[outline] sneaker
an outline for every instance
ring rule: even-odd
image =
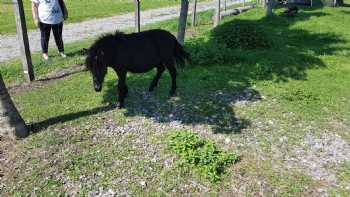
[[[45,61],[49,60],[49,57],[47,53],[43,53],[42,56],[42,57]]]
[[[66,58],[67,57],[66,54],[65,54],[62,52],[59,53],[62,58]]]

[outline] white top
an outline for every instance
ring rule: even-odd
[[[39,21],[43,23],[50,24],[58,24],[62,22],[63,20],[63,16],[61,8],[59,4],[59,0],[30,0],[33,2],[37,4],[38,4],[38,13]]]

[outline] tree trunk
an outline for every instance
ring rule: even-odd
[[[192,10],[192,24],[191,22],[193,28],[194,27],[196,26],[197,16],[197,0],[193,0],[193,3],[192,7],[193,5]]]
[[[0,135],[5,135],[9,136],[13,138],[17,137],[19,138],[23,138],[29,135],[29,133],[28,129],[19,113],[11,99],[4,82],[1,73],[0,76]]]
[[[273,9],[275,2],[274,0],[268,0],[267,2],[266,17],[271,17],[273,14]]]
[[[189,1],[187,0],[181,0],[181,7],[179,20],[178,29],[177,39],[180,44],[183,45],[184,43],[185,32],[186,28],[186,24],[188,11]]]

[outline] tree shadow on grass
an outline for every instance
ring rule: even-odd
[[[350,10],[342,10],[341,12],[344,14],[350,14]],[[350,5],[348,6],[349,8],[350,6]]]
[[[52,125],[59,124],[57,123],[62,123],[75,120],[80,118],[97,114],[110,111],[111,110],[115,109],[116,106],[114,105],[108,105],[106,106],[98,107],[96,108],[78,112],[66,114],[47,119],[39,122],[34,123],[29,125],[29,128],[32,133],[35,133],[45,129]]]
[[[269,19],[263,18],[256,20],[248,20],[236,19],[225,22],[220,26],[228,26],[228,28],[235,28],[236,24],[241,23],[251,24],[262,30],[271,44],[269,48],[248,50],[244,49],[229,49],[216,41],[216,37],[211,34],[209,40],[198,38],[191,41],[187,45],[187,49],[191,54],[194,68],[188,68],[178,78],[179,84],[178,95],[174,98],[167,97],[167,89],[163,86],[170,87],[169,77],[164,77],[156,95],[147,93],[147,86],[151,79],[150,75],[134,75],[128,78],[128,84],[131,91],[126,101],[127,109],[126,116],[143,116],[151,118],[158,122],[165,122],[178,121],[184,124],[191,125],[203,124],[211,125],[214,133],[239,133],[250,124],[249,120],[238,118],[234,111],[235,104],[257,101],[261,98],[260,93],[252,88],[252,82],[259,80],[271,80],[277,82],[284,82],[290,79],[301,80],[307,80],[307,70],[312,69],[327,67],[318,56],[326,54],[330,55],[344,49],[335,44],[346,42],[335,34],[325,33],[312,33],[305,30],[292,27],[295,22],[307,20],[311,17],[322,17],[327,14],[319,12],[302,12],[297,17],[289,18],[278,16]],[[115,81],[108,81],[106,85],[108,89],[103,99],[107,103],[116,102],[116,86]]]
[[[350,7],[350,4],[348,3],[344,3],[344,4],[339,7]]]
[[[73,51],[66,53],[67,57],[73,57],[78,56],[85,55],[84,49],[83,48],[81,49],[73,50]]]
[[[297,17],[291,18],[281,16],[275,16],[271,19],[265,18],[256,21],[248,20],[235,20],[222,24],[234,28],[235,24],[242,23],[251,24],[262,30],[271,44],[271,48],[252,50],[248,52],[239,49],[233,50],[231,52],[234,59],[243,63],[247,63],[241,74],[242,74],[251,79],[258,80],[266,80],[285,81],[289,79],[307,79],[307,70],[312,69],[325,67],[326,66],[319,57],[323,55],[333,55],[342,50],[348,50],[340,45],[347,42],[340,36],[332,33],[312,33],[302,29],[294,28],[293,25],[298,21],[305,21],[312,17],[322,17],[327,15],[321,12],[302,12],[297,15]],[[211,43],[207,43],[210,47]]]

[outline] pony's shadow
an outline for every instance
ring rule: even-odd
[[[180,75],[178,80],[179,86],[176,97],[168,97],[168,90],[170,87],[170,77],[166,73],[162,78],[158,87],[154,92],[147,92],[147,85],[150,81],[150,77],[139,75],[135,75],[128,78],[129,90],[129,97],[126,98],[126,110],[124,115],[129,117],[142,116],[149,118],[158,123],[169,123],[176,121],[182,124],[195,126],[200,125],[210,126],[214,133],[223,133],[227,134],[234,133],[241,133],[242,129],[250,125],[250,121],[246,119],[237,117],[234,111],[235,104],[243,104],[260,100],[261,97],[259,92],[246,86],[246,84],[240,84],[234,87],[226,86],[227,80],[220,80],[220,88],[216,89],[210,87],[215,77],[215,72],[210,73],[195,75],[190,78]],[[116,84],[114,80],[106,81],[105,87],[107,90],[104,95],[104,103],[115,103],[117,99],[116,96]],[[185,85],[192,82],[191,86]],[[199,82],[193,84],[193,81]],[[229,74],[225,77],[230,77]]]

